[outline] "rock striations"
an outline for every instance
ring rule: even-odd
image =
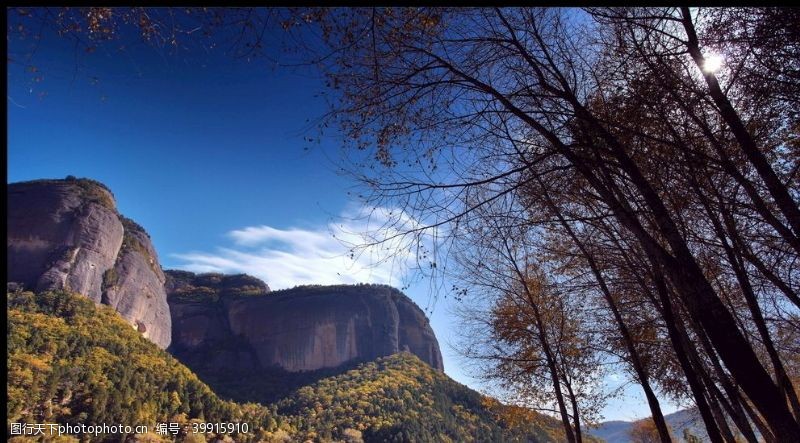
[[[208,374],[233,368],[256,373],[274,369],[295,373],[341,367],[357,362],[368,361],[402,351],[409,351],[434,368],[443,370],[442,359],[437,341],[425,315],[412,301],[398,290],[382,285],[335,286],[307,286],[274,292],[262,281],[248,275],[196,274],[183,271],[163,271],[149,237],[143,228],[118,213],[113,194],[103,185],[92,180],[69,178],[62,180],[39,180],[8,185],[7,268],[9,287],[18,286],[37,291],[67,290],[83,294],[96,302],[111,306],[144,336],[163,348],[168,348],[180,358],[195,354]]]
[[[105,186],[92,180],[68,178],[64,180],[39,180],[8,185],[7,269],[8,281],[36,291],[65,289],[83,294],[96,302],[111,305],[135,328],[147,338],[165,349],[171,342],[171,321],[164,288],[164,276],[149,237],[142,228],[118,213],[113,195]]]
[[[424,313],[406,296],[396,289],[384,285],[332,286],[305,286],[273,292],[261,281],[245,275],[225,276],[218,274],[194,274],[183,271],[166,271],[168,295],[173,325],[173,340],[171,349],[178,356],[199,352],[207,356],[204,363],[222,370],[234,366],[240,369],[279,368],[290,372],[309,371],[337,367],[353,361],[368,361],[402,351],[409,351],[436,369],[443,370],[442,359],[436,338]]]

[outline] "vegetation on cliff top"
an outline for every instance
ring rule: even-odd
[[[245,274],[226,275],[219,273],[206,273],[196,274],[188,271],[172,270],[166,270],[165,274],[169,282],[167,286],[172,288],[167,291],[170,299],[174,301],[207,302],[216,302],[225,297],[250,296],[264,295],[270,292],[269,288],[261,279]]]
[[[106,185],[96,180],[88,178],[77,178],[71,175],[63,179],[38,179],[14,183],[11,185],[40,184],[49,184],[62,185],[66,183],[76,185],[79,189],[81,197],[87,201],[97,203],[115,212],[117,212],[114,194]]]
[[[291,295],[291,296],[320,294],[331,295],[347,295],[366,287],[375,290],[388,291],[399,296],[406,297],[401,291],[389,285],[360,283],[360,284],[321,285],[315,284],[301,285],[286,289],[272,290],[259,278],[246,274],[225,274],[213,272],[197,274],[189,271],[177,270],[164,270],[171,283],[167,286],[173,287],[168,292],[168,296],[173,300],[179,301],[202,302],[216,302],[225,297],[238,297]]]

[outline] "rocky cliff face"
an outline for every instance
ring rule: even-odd
[[[194,364],[201,364],[200,372],[205,373],[228,369],[251,370],[278,368],[291,372],[310,371],[336,367],[355,361],[367,361],[406,350],[413,353],[436,369],[443,370],[443,365],[438,343],[424,313],[407,297],[398,290],[383,285],[337,286],[309,286],[269,293],[266,285],[248,276],[222,276],[218,274],[202,274],[197,276],[183,271],[167,271],[167,285],[173,325],[173,340],[171,349],[179,358],[202,352],[207,358]],[[238,287],[232,279],[246,284]]]
[[[164,288],[165,278],[148,235],[142,228],[118,213],[113,195],[104,185],[88,179],[67,179],[63,180],[39,180],[8,185],[7,272],[8,280],[37,291],[63,289],[80,293],[99,303],[111,305],[143,335],[164,349],[169,345],[171,336],[171,321]]]
[[[434,368],[442,370],[442,360],[437,341],[423,312],[401,292],[387,286],[309,286],[271,293],[265,282],[246,275],[196,274],[180,271],[162,272],[156,253],[148,235],[140,226],[118,213],[113,194],[103,185],[92,180],[68,178],[64,180],[40,180],[8,185],[8,216],[7,265],[8,281],[34,291],[67,290],[83,294],[96,302],[112,306],[143,335],[163,348],[169,346],[179,358],[194,354],[203,356],[196,361],[210,373],[222,368],[252,371],[281,370],[295,373],[334,368],[360,361],[368,361],[402,351],[412,352]]]

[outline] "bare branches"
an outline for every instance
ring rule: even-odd
[[[610,331],[608,358],[622,356],[647,392],[655,416],[660,408],[650,381],[665,392],[692,396],[697,403],[708,405],[705,416],[711,434],[728,435],[727,424],[720,421],[718,411],[736,412],[740,396],[755,407],[772,434],[796,435],[800,430],[779,384],[781,355],[766,340],[792,321],[784,308],[794,305],[798,287],[795,221],[797,185],[785,179],[797,169],[789,147],[767,133],[782,105],[762,107],[773,95],[755,96],[739,83],[755,69],[749,62],[738,62],[735,74],[723,78],[716,93],[701,84],[711,75],[698,73],[697,47],[712,31],[688,32],[686,16],[670,8],[571,11],[567,10],[497,9],[374,9],[352,15],[354,29],[371,28],[368,41],[358,42],[339,29],[342,52],[326,72],[342,93],[332,116],[360,153],[375,153],[362,178],[369,187],[368,201],[397,204],[423,221],[411,231],[415,236],[429,228],[445,229],[458,264],[451,268],[486,301],[512,293],[502,281],[525,281],[527,268],[535,262],[561,295],[565,310],[580,297],[593,303],[556,319],[551,360],[557,363],[566,325],[585,317],[600,325],[610,319],[615,328],[586,328]],[[561,411],[567,435],[580,439],[580,420],[569,398],[576,386],[563,384]],[[701,336],[709,346],[696,355],[686,348]],[[772,365],[763,365],[762,355],[771,356]],[[665,426],[659,426],[662,439],[669,439]],[[695,377],[690,395],[686,377]],[[565,382],[553,379],[551,366],[550,386]]]

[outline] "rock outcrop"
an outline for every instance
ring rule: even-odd
[[[405,351],[411,352],[436,369],[442,370],[442,360],[437,341],[425,315],[412,301],[398,290],[383,285],[335,286],[308,286],[274,292],[261,280],[247,275],[195,274],[183,271],[163,272],[149,237],[142,227],[118,213],[113,193],[102,184],[92,180],[69,178],[62,180],[39,180],[8,185],[8,221],[7,260],[8,287],[37,290],[67,290],[80,293],[99,303],[111,306],[144,336],[163,348],[169,347],[180,358],[190,356],[210,374],[219,368],[249,371],[276,370],[298,373],[340,367]]]
[[[173,340],[170,350],[179,358],[202,352],[206,358],[200,362],[204,367],[198,370],[203,373],[234,368],[239,371],[278,368],[289,372],[310,371],[336,367],[357,361],[367,361],[408,350],[436,369],[443,370],[442,359],[436,338],[424,313],[406,296],[396,289],[384,285],[332,286],[307,286],[270,293],[266,285],[250,276],[223,276],[219,274],[201,274],[196,276],[184,271],[166,271],[168,294],[173,326]]]
[[[68,290],[80,293],[99,303],[110,305],[147,338],[164,349],[169,345],[171,337],[171,320],[164,287],[165,278],[149,237],[143,229],[118,213],[114,197],[109,189],[94,180],[69,178],[64,180],[39,180],[8,185],[7,269],[8,281],[35,291],[54,290]]]

